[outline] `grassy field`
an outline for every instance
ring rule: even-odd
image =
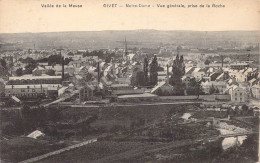
[[[47,135],[42,139],[33,139],[24,137],[20,137],[8,140],[1,141],[1,155],[1,159],[8,160],[14,162],[20,161],[53,151],[72,144],[78,142],[103,135],[108,135],[108,136],[94,143],[56,155],[40,162],[104,162],[104,163],[111,162],[184,162],[194,158],[201,154],[210,155],[207,151],[214,150],[219,150],[221,143],[217,142],[217,147],[209,147],[198,144],[195,146],[191,146],[193,139],[201,139],[204,135],[211,136],[220,134],[214,127],[207,125],[207,122],[191,123],[187,123],[181,118],[184,113],[191,113],[191,118],[202,119],[213,117],[226,118],[226,113],[222,112],[197,110],[197,105],[191,104],[178,104],[180,105],[142,106],[138,107],[134,106],[125,107],[121,106],[93,108],[70,108],[58,109],[59,118],[54,121],[52,120],[46,121],[46,130],[43,132]],[[201,161],[198,156],[197,161]],[[59,144],[60,140],[64,143]],[[211,158],[207,156],[206,160]]]
[[[59,145],[49,144],[51,143],[45,140],[41,140],[25,137],[19,137],[13,139],[1,141],[0,143],[1,149],[1,159],[6,160],[12,162],[16,162],[25,160],[29,158],[33,157],[50,152],[58,149],[64,147],[64,145]]]

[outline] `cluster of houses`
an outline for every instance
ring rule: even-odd
[[[221,63],[217,64],[217,63],[202,66],[195,63],[191,61],[187,61],[185,65],[185,74],[182,78],[182,82],[187,86],[191,79],[193,78],[201,83],[201,86],[205,94],[212,94],[211,89],[218,90],[212,93],[223,94],[229,94],[232,102],[237,103],[241,103],[248,102],[249,98],[259,99],[260,89],[259,90],[260,85],[259,80],[260,75],[257,68],[253,67],[250,67],[249,63],[245,62],[225,64],[225,68]],[[158,83],[152,91],[153,92],[157,92],[160,87],[162,91],[172,91],[172,87],[169,84],[167,76],[167,71],[159,71],[158,74]],[[168,73],[171,75],[172,70],[170,66]],[[164,70],[167,70],[166,66],[164,66]],[[167,62],[168,65],[171,62]],[[160,60],[166,60],[164,59],[159,59]]]
[[[78,93],[80,102],[100,100],[104,98],[120,98],[124,99],[127,97],[154,98],[153,94],[157,94],[159,90],[168,91],[173,91],[173,87],[169,84],[169,80],[172,70],[171,64],[173,59],[158,57],[158,63],[162,69],[158,71],[158,83],[155,87],[150,89],[144,88],[136,88],[130,85],[130,79],[137,72],[143,70],[143,55],[140,53],[130,53],[126,50],[116,51],[121,54],[121,59],[113,59],[109,62],[102,60],[97,56],[83,56],[80,51],[72,55],[63,51],[62,55],[73,59],[67,65],[61,64],[48,65],[48,63],[38,63],[38,66],[30,74],[19,76],[15,76],[15,69],[10,69],[11,77],[1,77],[0,82],[0,92],[2,96],[14,96],[18,98],[33,97],[45,97],[56,98],[64,94],[74,92]],[[248,62],[231,63],[229,64],[217,63],[205,65],[191,61],[185,61],[185,74],[182,78],[182,82],[187,86],[192,78],[201,82],[201,86],[205,94],[212,94],[211,90],[213,86],[217,94],[229,94],[232,102],[237,103],[242,103],[246,102],[251,98],[260,99],[259,73],[257,68],[251,67]],[[13,63],[13,67],[23,64],[16,59]],[[49,71],[53,71],[53,74],[48,74]],[[42,53],[46,57],[47,53]]]
[[[11,97],[14,96],[19,98],[48,97],[48,98],[62,96],[65,92],[70,93],[74,91],[78,92],[80,101],[98,100],[104,97],[114,97],[119,95],[132,94],[140,94],[144,93],[144,89],[136,89],[130,86],[130,77],[134,69],[142,69],[141,64],[135,61],[136,59],[136,54],[131,53],[126,55],[123,62],[119,61],[108,63],[98,58],[98,56],[87,56],[83,57],[82,53],[76,53],[76,55],[70,55],[71,60],[67,65],[59,64],[48,65],[48,63],[41,62],[32,72],[33,73],[20,76],[15,75],[16,69],[10,69],[9,72],[10,76],[5,79],[1,78],[0,85],[1,96]],[[19,68],[23,63],[14,60],[14,67],[19,65]],[[50,75],[47,73],[50,71],[54,72]]]

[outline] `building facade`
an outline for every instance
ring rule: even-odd
[[[51,94],[54,94],[54,91],[58,92],[58,89],[61,88],[61,85],[57,84],[50,84],[52,85],[46,84],[40,84],[36,85],[6,85],[5,88],[5,96],[9,96],[24,97],[24,98],[29,97],[31,98],[36,97],[45,97]]]
[[[40,84],[61,84],[62,78],[61,76],[49,76],[45,75],[47,76],[27,76],[13,77],[9,77],[9,81],[8,81],[7,85],[32,85],[37,84],[35,85]]]
[[[251,88],[253,98],[260,99],[260,85],[256,85],[252,86],[252,90]]]
[[[235,86],[237,87],[232,87],[234,88],[230,89],[231,101],[235,103],[243,103],[248,101],[248,91],[246,89],[242,88]]]

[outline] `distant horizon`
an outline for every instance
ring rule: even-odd
[[[152,29],[124,29],[126,30],[122,29],[108,30],[103,29],[105,30],[80,30],[76,31],[72,30],[64,31],[55,31],[39,32],[21,32],[5,33],[1,33],[0,31],[0,34],[33,34],[50,33],[61,33],[78,32],[96,32],[113,31],[140,31],[138,30],[143,31],[163,31],[167,32],[172,31],[179,31],[196,32],[260,32],[260,30],[242,30],[244,29],[238,30],[168,30]]]

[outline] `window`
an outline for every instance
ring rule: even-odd
[[[242,93],[240,93],[240,96],[242,96]]]
[[[237,98],[235,98],[235,101],[237,101]]]
[[[35,92],[35,89],[32,89],[32,92]]]
[[[237,93],[235,93],[235,96],[237,96]]]
[[[240,98],[240,101],[242,101],[242,98]]]

